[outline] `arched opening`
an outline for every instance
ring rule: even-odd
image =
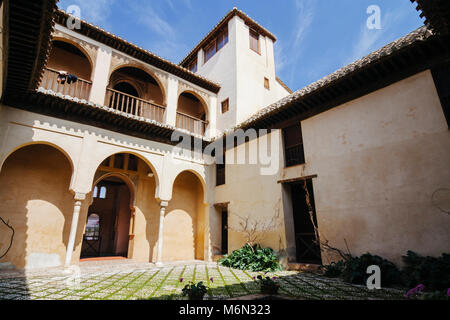
[[[161,122],[163,121],[165,108],[164,103],[164,94],[160,85],[156,79],[148,73],[140,69],[133,67],[123,67],[116,70],[111,74],[107,92],[105,104],[114,109],[141,117],[147,118]]]
[[[43,88],[82,99],[88,100],[92,84],[91,79],[92,69],[92,65],[87,55],[76,46],[64,41],[55,40],[52,44],[52,48],[49,56],[48,61],[41,84]]]
[[[205,220],[204,216],[205,208],[203,203],[204,197],[204,193],[202,184],[198,177],[193,173],[188,171],[184,171],[178,175],[174,182],[173,189],[173,196],[166,211],[166,215],[164,221],[163,248],[163,261],[204,260],[204,238]]]
[[[132,194],[127,183],[119,176],[112,175],[100,180],[94,188],[93,197],[93,201],[88,210],[86,224],[81,252],[81,258],[108,257],[128,257],[129,232],[130,228]]]
[[[15,232],[14,239],[10,250],[0,263],[11,263],[17,268],[36,268],[61,266],[65,258],[74,203],[73,196],[69,190],[72,173],[72,165],[68,158],[60,151],[54,147],[43,144],[33,144],[21,148],[15,151],[5,160],[0,173],[0,216],[14,228]],[[0,253],[3,254],[11,237],[11,231],[0,223]]]
[[[192,93],[188,92],[182,92],[179,97],[177,107],[177,127],[183,129],[187,130],[193,133],[204,135],[206,131],[207,123],[207,111],[206,104],[198,97]]]
[[[158,205],[154,196],[157,185],[157,178],[150,163],[139,155],[130,153],[118,153],[108,157],[100,163],[94,177],[92,193],[92,202],[84,218],[86,224],[82,226],[84,231],[82,251],[80,257],[82,259],[103,257],[121,257],[145,261],[151,261],[151,243],[155,237],[156,219],[158,212]],[[96,216],[98,216],[98,235],[96,238],[93,228]]]

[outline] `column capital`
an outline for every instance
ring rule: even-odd
[[[169,202],[167,201],[161,201],[160,204],[160,206],[165,208],[166,207],[168,206]]]
[[[74,197],[75,201],[82,201],[86,199],[86,194],[84,193],[75,192],[75,193]]]

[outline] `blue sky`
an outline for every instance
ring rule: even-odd
[[[246,13],[263,26],[276,35],[275,51],[277,75],[291,88],[295,91],[374,51],[388,43],[401,37],[423,25],[423,21],[409,0],[240,0],[221,0],[217,1],[197,0],[60,0],[58,7],[65,10],[70,5],[79,5],[82,18],[175,63],[179,63],[190,51],[217,23],[225,14],[235,6]],[[369,15],[366,11],[370,5],[377,5],[381,10],[381,29],[370,30],[365,26]]]

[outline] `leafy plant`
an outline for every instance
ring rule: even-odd
[[[331,264],[323,266],[320,268],[323,273],[324,276],[331,278],[336,278],[341,276],[344,270],[345,266],[345,262],[343,261],[340,261],[336,262],[332,262]]]
[[[281,266],[278,260],[277,256],[272,249],[268,248],[262,248],[258,244],[251,246],[247,244],[245,246],[238,250],[233,251],[231,254],[226,256],[218,262],[223,266],[224,266],[242,270],[248,270],[254,272],[260,271],[267,272],[271,272],[281,270]]]
[[[361,284],[365,285],[368,277],[371,276],[367,272],[367,268],[372,265],[376,265],[380,267],[381,273],[381,281],[382,285],[387,287],[400,284],[402,283],[402,272],[391,262],[378,256],[367,253],[359,257],[349,256],[347,260],[338,262],[322,267],[325,276],[330,277],[341,277],[346,282],[356,284]]]
[[[203,300],[204,295],[207,293],[208,289],[203,283],[201,280],[199,283],[195,284],[193,282],[189,282],[182,290],[183,296],[188,296],[190,301],[191,300]],[[184,281],[181,277],[180,282]]]
[[[406,285],[410,287],[416,286],[418,284],[423,284],[427,289],[435,291],[442,291],[450,288],[450,254],[444,254],[440,257],[423,257],[412,251],[408,251],[406,256],[401,257],[405,265],[404,269],[404,280]]]
[[[280,287],[280,285],[274,281],[278,278],[274,277],[273,278],[267,277],[263,278],[260,274],[257,278],[254,278],[254,280],[258,279],[261,285],[261,293],[266,294],[277,294]]]
[[[353,257],[346,261],[344,269],[342,275],[344,281],[349,283],[360,284],[366,284],[367,279],[370,275],[367,272],[367,268],[372,265],[376,265],[380,267],[381,273],[381,282],[383,286],[388,287],[393,285],[402,284],[402,276],[401,272],[396,265],[391,262],[376,255],[371,255],[369,252],[359,257]]]

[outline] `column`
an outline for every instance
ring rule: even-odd
[[[162,257],[163,243],[164,219],[166,207],[168,206],[168,202],[166,201],[161,201],[160,206],[160,222],[159,226],[158,243],[157,265],[162,265]]]
[[[99,47],[97,51],[97,56],[92,78],[92,86],[90,96],[90,101],[104,106],[105,102],[106,88],[108,84],[109,80],[109,73],[111,62],[112,50],[106,47]]]
[[[170,75],[168,77],[167,101],[167,106],[165,118],[165,123],[174,126],[176,126],[176,115],[178,100],[178,79]]]
[[[86,195],[81,193],[76,193],[74,199],[75,197],[75,202],[73,212],[72,222],[71,227],[67,249],[65,262],[65,266],[68,267],[71,263],[74,247],[75,241],[78,225],[79,216],[83,200],[85,200]]]

